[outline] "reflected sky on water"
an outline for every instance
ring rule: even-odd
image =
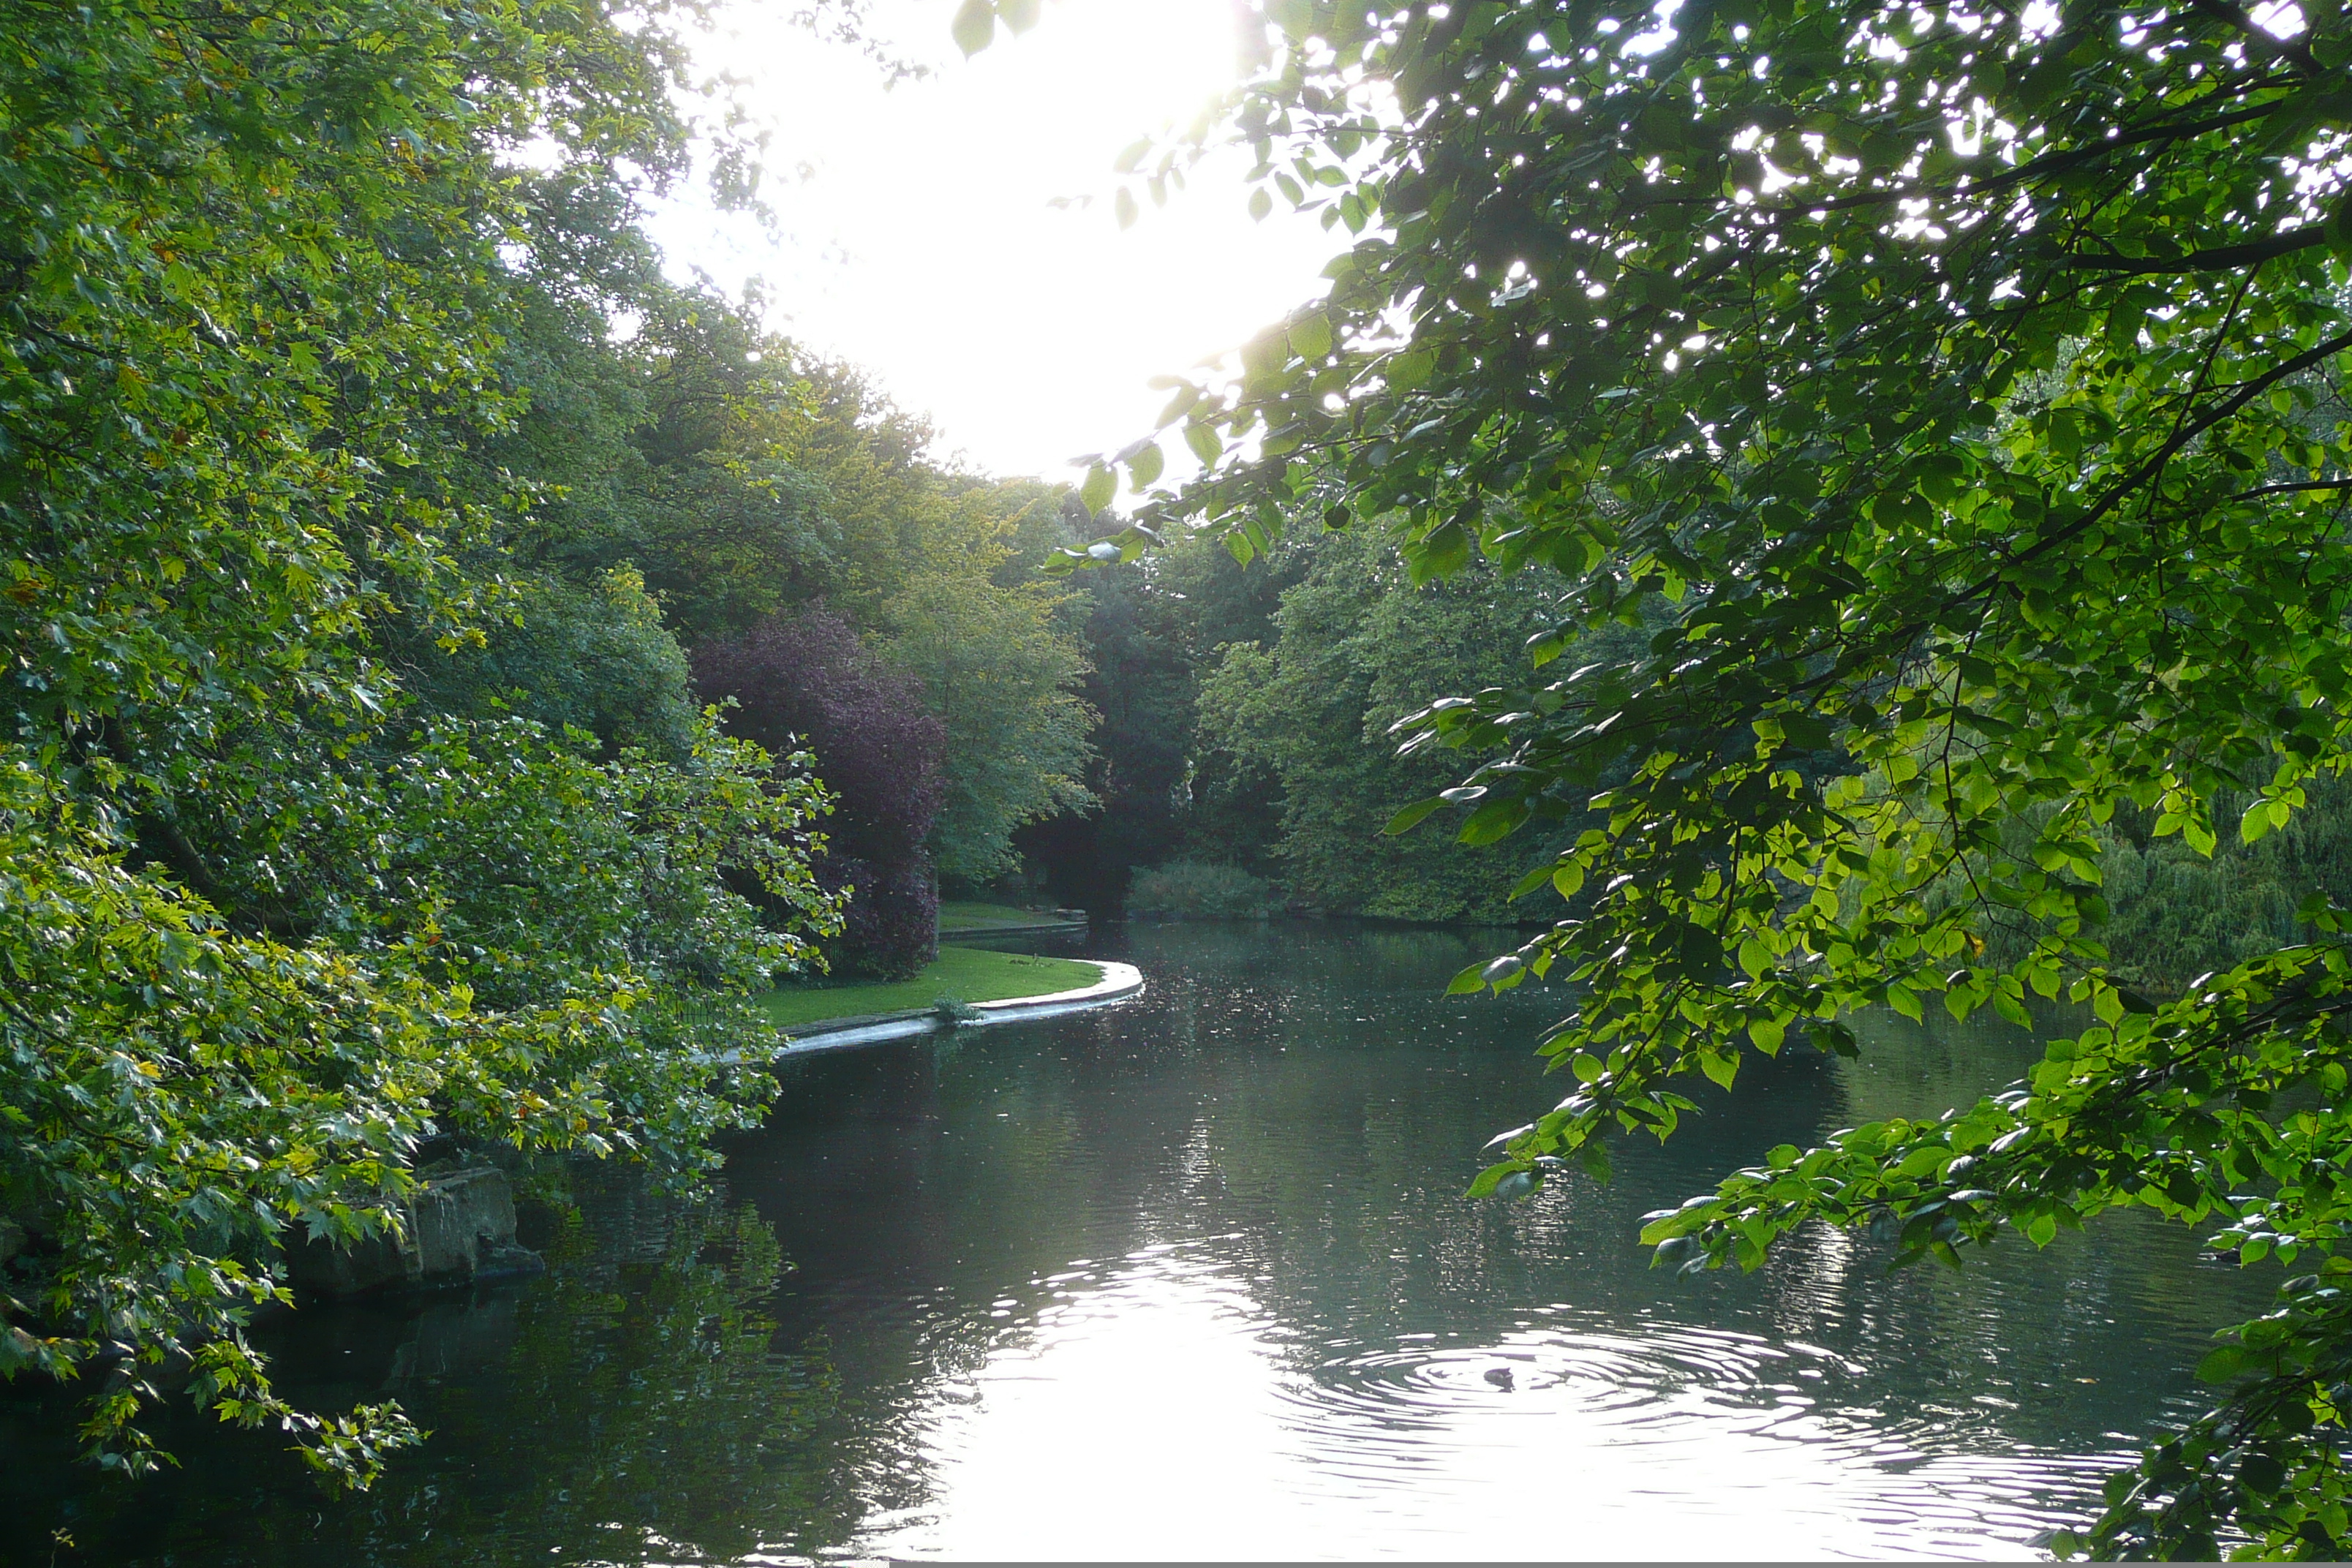
[[[1936,1112],[2009,1079],[2038,1050],[2020,1031],[1880,1027],[1864,1063],[1757,1059],[1666,1147],[1623,1145],[1608,1186],[1578,1178],[1517,1205],[1462,1199],[1485,1140],[1559,1098],[1529,1053],[1557,1002],[1529,989],[1477,1002],[1433,994],[1493,934],[1278,922],[1110,928],[1095,949],[1142,965],[1148,994],[1116,1010],[822,1057],[794,1064],[771,1125],[731,1148],[723,1201],[679,1205],[609,1176],[583,1177],[548,1282],[430,1307],[310,1309],[278,1333],[296,1393],[400,1396],[437,1436],[364,1500],[327,1501],[253,1439],[175,1428],[187,1469],[136,1494],[62,1468],[24,1400],[0,1426],[0,1491],[21,1541],[66,1519],[93,1562],[777,1562],[815,1557],[2017,1557],[2038,1531],[2084,1516],[2104,1472],[2201,1404],[2189,1372],[2214,1329],[2262,1309],[2276,1276],[2200,1258],[2195,1234],[2124,1215],[2037,1254],[2011,1239],[1961,1278],[1933,1267],[1888,1275],[1885,1248],[1824,1229],[1795,1238],[1754,1277],[1650,1271],[1636,1221],[1780,1143],[1888,1114]],[[746,1204],[795,1267],[772,1294],[761,1290]]]

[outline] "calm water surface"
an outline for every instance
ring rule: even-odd
[[[1985,1267],[1885,1273],[1885,1249],[1826,1231],[1800,1238],[1752,1278],[1654,1274],[1633,1237],[1642,1211],[1671,1205],[1771,1146],[1888,1114],[1937,1111],[2011,1078],[2036,1049],[2021,1033],[1882,1029],[1865,1063],[1756,1062],[1667,1148],[1624,1146],[1612,1184],[1569,1183],[1517,1205],[1461,1198],[1485,1139],[1557,1100],[1528,1052],[1554,1005],[1529,992],[1472,1004],[1432,994],[1490,940],[1476,934],[1278,924],[1115,928],[1096,947],[1144,967],[1148,994],[1108,1012],[806,1059],[792,1069],[778,1115],[730,1151],[724,1194],[685,1201],[595,1172],[575,1178],[572,1216],[541,1238],[556,1268],[540,1283],[423,1305],[309,1310],[268,1331],[292,1391],[312,1400],[398,1397],[436,1436],[363,1500],[324,1499],[266,1441],[186,1421],[167,1433],[185,1468],[135,1489],[73,1468],[30,1397],[0,1413],[0,1559],[47,1562],[53,1527],[73,1536],[57,1563],[765,1563],[833,1557],[2020,1557],[2036,1532],[2089,1511],[2099,1478],[2162,1426],[2202,1408],[2188,1372],[2213,1329],[2262,1308],[2275,1277],[2200,1259],[2194,1234],[2124,1215],[2038,1254],[2004,1244]]]

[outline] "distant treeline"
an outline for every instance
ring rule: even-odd
[[[1400,756],[1389,726],[1434,696],[1538,684],[1586,664],[1634,658],[1662,617],[1645,615],[1574,641],[1543,674],[1532,668],[1526,643],[1559,621],[1558,576],[1537,569],[1505,574],[1479,562],[1451,578],[1416,587],[1391,548],[1370,530],[1329,531],[1309,524],[1281,540],[1272,556],[1241,567],[1216,543],[1188,538],[1139,562],[1082,574],[1076,604],[1089,665],[1082,692],[1099,717],[1085,781],[1101,805],[1024,828],[1015,839],[1056,896],[1155,913],[1216,917],[1299,910],[1436,921],[1559,919],[1558,899],[1507,897],[1529,867],[1549,862],[1561,835],[1531,829],[1483,849],[1458,845],[1442,816],[1395,837],[1381,831],[1400,808],[1457,784],[1470,762],[1451,750]],[[2248,847],[2228,834],[2209,859],[2176,836],[2155,837],[2153,814],[2117,813],[2099,865],[2110,920],[2103,933],[2121,978],[2160,994],[2292,938],[2297,908],[2315,890],[2352,900],[2352,790],[2323,783],[2284,827]],[[1996,921],[1989,942],[2024,946]]]
[[[1100,717],[1087,783],[1102,805],[1024,829],[1018,841],[1061,897],[1155,912],[1213,915],[1287,909],[1420,921],[1509,921],[1518,917],[1506,895],[1548,845],[1530,835],[1468,852],[1436,826],[1395,837],[1381,831],[1400,807],[1456,784],[1465,763],[1444,750],[1401,757],[1390,727],[1437,694],[1525,681],[1531,671],[1525,644],[1555,621],[1544,577],[1475,567],[1445,582],[1413,586],[1391,551],[1371,532],[1301,530],[1245,568],[1216,543],[1189,538],[1138,563],[1079,575],[1090,668],[1083,692]],[[1639,633],[1622,626],[1578,645],[1583,659],[1606,658]]]

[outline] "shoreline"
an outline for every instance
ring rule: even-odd
[[[904,1038],[957,1026],[978,1026],[1029,1021],[1094,1009],[1141,994],[1146,984],[1139,970],[1132,965],[1109,960],[1077,960],[1096,966],[1103,973],[1095,984],[1057,992],[968,1005],[971,1016],[947,1017],[936,1006],[828,1020],[790,1031],[779,1058]]]
[[[1055,934],[1086,934],[1089,929],[1089,922],[1083,921],[1056,921],[1030,924],[941,926],[937,933],[943,943],[951,940],[961,942],[977,938]]]

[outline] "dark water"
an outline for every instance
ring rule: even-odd
[[[1635,1222],[1773,1145],[1886,1114],[1938,1110],[2011,1077],[2035,1048],[2016,1032],[1882,1030],[1865,1064],[1757,1061],[1667,1148],[1624,1147],[1612,1185],[1566,1184],[1515,1206],[1460,1198],[1485,1138],[1559,1098],[1528,1057],[1543,997],[1444,1003],[1432,994],[1485,940],[1471,934],[1285,925],[1128,927],[1097,944],[1144,967],[1148,994],[1113,1011],[803,1060],[769,1128],[732,1149],[723,1196],[669,1200],[611,1173],[576,1176],[546,1281],[433,1305],[308,1310],[269,1331],[290,1391],[313,1401],[397,1396],[436,1436],[363,1500],[325,1499],[265,1439],[184,1420],[166,1434],[185,1468],[136,1489],[91,1477],[42,1426],[55,1407],[23,1393],[0,1415],[0,1556],[59,1563],[671,1563],[844,1557],[2018,1557],[2036,1531],[2087,1512],[2099,1477],[2200,1402],[2188,1372],[2213,1329],[2260,1309],[2276,1279],[2200,1259],[2193,1234],[2123,1215],[2039,1254],[2005,1243],[1985,1267],[1885,1273],[1880,1248],[1830,1232],[1801,1237],[1755,1276],[1681,1279],[1646,1269]],[[776,1289],[770,1238],[795,1266]]]

